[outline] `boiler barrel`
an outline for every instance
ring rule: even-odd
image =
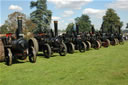
[[[25,51],[23,50],[27,49],[28,45],[28,43],[25,39],[21,38],[17,39],[19,40],[13,40],[12,43],[12,49],[18,51]]]

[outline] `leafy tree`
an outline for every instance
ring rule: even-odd
[[[88,15],[83,15],[80,17],[75,18],[75,23],[79,25],[79,30],[80,32],[91,31],[91,23],[90,19]],[[75,24],[71,23],[67,26],[66,31],[72,31],[73,29],[73,25]]]
[[[69,23],[66,29],[66,33],[67,32],[73,31],[73,26],[74,24],[73,23]]]
[[[33,38],[33,31],[35,30],[36,24],[35,24],[30,20],[32,19],[27,18],[25,22],[24,21],[25,25],[25,28],[24,26],[23,33],[25,34],[25,38],[30,39],[32,36]]]
[[[22,16],[23,17],[23,21],[25,21],[26,17],[26,15],[20,12],[15,12],[13,13],[8,15],[8,19],[5,21],[5,25],[7,25],[8,29],[8,31],[14,33],[16,31],[17,27],[17,18],[18,16]]]
[[[123,26],[123,22],[120,21],[120,18],[117,14],[114,9],[109,8],[107,11],[105,16],[103,16],[103,22],[101,27],[101,31],[103,28],[104,32],[110,31],[108,32],[112,31],[114,32],[118,31],[118,27],[122,27]]]
[[[15,32],[17,28],[17,18],[18,16],[22,16],[23,18],[22,22],[23,20],[23,25],[22,23],[23,27],[23,33],[26,34],[28,32],[32,32],[34,29],[36,25],[28,18],[26,18],[26,15],[20,12],[15,12],[13,13],[9,15],[8,14],[8,18],[5,22],[3,26],[2,24],[1,31],[3,33],[11,33],[9,32],[14,33],[15,33]]]
[[[35,23],[37,26],[35,31],[33,32],[37,33],[47,31],[47,30],[50,26],[52,13],[51,11],[47,9],[47,3],[46,5],[47,0],[37,0],[36,2],[34,1],[31,2],[31,6],[29,7],[34,8],[35,6],[36,10],[31,13],[30,16],[31,19],[33,23]]]
[[[91,31],[91,23],[90,19],[88,15],[83,15],[80,17],[75,18],[75,22],[79,25],[79,31],[82,32],[87,31]]]
[[[7,25],[2,25],[0,28],[0,34],[3,34],[7,32],[8,30]]]

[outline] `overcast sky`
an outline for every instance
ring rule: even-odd
[[[47,0],[48,10],[49,8],[52,12],[53,13],[52,20],[58,20],[59,22],[59,29],[65,29],[69,22],[74,22],[74,18],[81,16],[82,14],[86,14],[90,16],[91,21],[94,25],[96,29],[100,29],[100,28],[102,21],[102,17],[104,16],[107,9],[107,8],[111,8],[115,9],[118,15],[120,16],[122,22],[123,20],[124,24],[125,25],[121,28],[124,29],[125,29],[126,25],[127,22],[128,24],[128,0]],[[37,1],[35,0],[0,0],[0,25],[4,24],[4,21],[7,19],[8,15],[16,11],[19,11],[26,14],[28,16],[29,16],[31,12],[35,10],[36,9],[30,9],[30,2],[33,1]],[[51,23],[51,27],[53,27],[53,23]]]

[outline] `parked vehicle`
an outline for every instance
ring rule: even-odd
[[[64,42],[63,41],[62,37],[60,36],[58,36],[58,21],[54,21],[54,29],[55,27],[54,32],[53,32],[52,28],[49,32],[45,33],[35,34],[35,37],[38,42],[38,43],[39,48],[38,46],[40,52],[41,50],[43,52],[45,57],[48,58],[50,58],[53,54],[54,53],[58,53],[62,56],[65,56],[67,53],[67,48]]]
[[[23,60],[27,59],[27,56],[29,56],[29,61],[33,63],[37,62],[36,61],[36,52],[33,46],[29,44],[29,40],[26,40],[23,35],[22,32],[22,17],[20,16],[16,19],[18,19],[18,27],[16,31],[16,34],[9,33],[5,35],[7,36],[5,36],[1,37],[3,44],[4,49],[5,59],[7,65],[11,65],[14,61],[18,59]]]

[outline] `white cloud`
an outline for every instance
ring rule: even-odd
[[[112,8],[124,10],[128,10],[128,0],[118,0],[114,2],[107,5],[109,6],[106,7],[111,8]]]
[[[52,18],[51,24],[51,28],[54,29],[54,21],[57,20],[58,22],[58,29],[63,30],[61,29],[65,29],[66,25],[65,27],[65,23],[63,19],[60,18],[62,17],[58,17],[54,16]]]
[[[60,20],[61,18],[60,17],[52,16],[52,20]]]
[[[93,1],[91,0],[47,0],[50,2],[56,5],[57,8],[62,8],[75,9],[81,9],[82,7],[82,6],[86,5],[91,2]]]
[[[102,18],[105,14],[106,10],[96,9],[91,8],[87,8],[83,10],[83,14],[88,14],[86,15],[90,16],[91,23],[95,25],[95,29],[100,29],[102,22]]]
[[[64,23],[64,20],[61,20],[60,23]]]
[[[105,10],[95,9],[91,8],[87,8],[83,10],[83,14],[86,14],[93,17],[98,18],[102,18],[105,14],[106,11]]]
[[[73,15],[75,13],[72,11],[64,11],[63,17],[69,17]]]
[[[23,10],[22,7],[21,7],[17,5],[10,5],[9,8],[10,10],[14,10],[21,11]]]
[[[68,20],[70,21],[68,22],[72,22],[75,23],[75,21],[73,18]]]
[[[58,26],[60,30],[62,30],[66,29],[67,25],[67,23],[63,22],[63,24],[60,20],[59,26]]]
[[[61,30],[65,29],[67,26],[64,20],[57,20],[58,22],[58,29]],[[51,24],[51,28],[54,29],[54,20],[52,20]]]

